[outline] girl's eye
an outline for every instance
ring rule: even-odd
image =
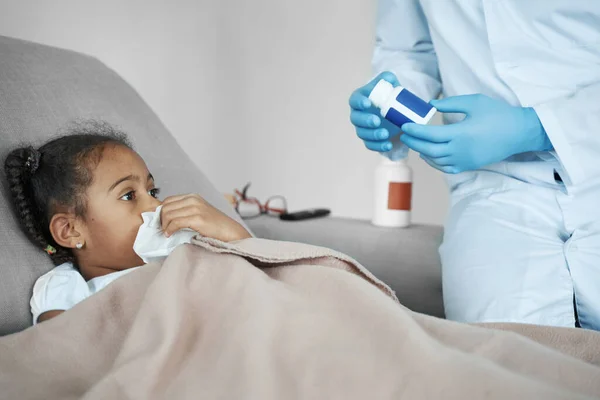
[[[121,200],[130,201],[135,199],[135,191],[131,191],[127,193],[120,198]]]
[[[160,193],[160,188],[153,188],[148,192],[152,197],[157,198]]]

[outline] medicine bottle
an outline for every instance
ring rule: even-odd
[[[369,98],[375,107],[380,108],[380,112],[383,117],[399,127],[408,122],[412,122],[420,124],[427,124],[435,114],[437,110],[432,106],[409,91],[401,86],[395,87],[390,83],[381,79],[370,93]]]
[[[375,171],[374,188],[374,209],[372,221],[373,225],[388,227],[408,227],[411,222],[412,186],[412,169],[408,166],[406,158],[396,161],[392,161],[382,156],[381,162]]]

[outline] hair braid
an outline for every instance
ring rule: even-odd
[[[70,250],[59,246],[52,240],[45,235],[41,221],[45,220],[41,214],[40,208],[35,205],[34,201],[35,197],[32,188],[32,182],[36,171],[39,166],[41,155],[37,150],[30,146],[13,150],[7,157],[5,163],[5,170],[16,213],[27,236],[38,246],[45,250],[49,244],[55,249],[55,253],[50,254],[55,264],[60,264],[68,261],[72,261],[73,256]]]

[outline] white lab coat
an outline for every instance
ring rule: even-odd
[[[451,192],[451,206],[441,250],[445,309],[448,318],[467,322],[506,321],[572,326],[574,322],[574,300],[581,325],[600,330],[600,170],[600,0],[380,0],[373,65],[376,74],[387,69],[394,72],[402,85],[424,98],[479,93],[535,109],[554,147],[554,151],[522,154],[480,170],[447,176]],[[445,122],[452,122],[461,116],[445,115]],[[554,181],[554,171],[558,172],[564,183]]]

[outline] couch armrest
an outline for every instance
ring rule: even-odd
[[[442,299],[441,272],[438,249],[442,236],[442,226],[416,225],[404,229],[396,228],[382,228],[374,226],[368,221],[363,220],[327,217],[300,221],[283,221],[267,215],[253,219],[247,220],[247,224],[257,237],[276,240],[299,242],[330,248],[346,254],[355,259],[394,289],[401,303],[414,311],[440,317],[444,316]]]

